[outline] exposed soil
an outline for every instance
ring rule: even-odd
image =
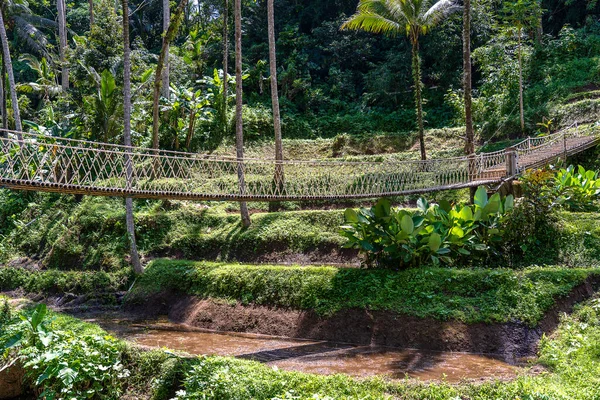
[[[350,343],[362,345],[374,345],[437,351],[449,351],[491,354],[499,356],[506,361],[514,363],[523,358],[535,355],[539,340],[544,333],[548,334],[557,327],[561,313],[570,312],[575,304],[592,296],[600,284],[599,277],[592,277],[576,288],[567,296],[558,300],[537,327],[533,328],[519,322],[488,324],[480,323],[471,325],[456,321],[444,321],[418,318],[387,311],[372,311],[361,309],[346,309],[325,318],[314,312],[261,306],[223,303],[170,293],[165,293],[147,300],[142,306],[131,306],[136,313],[153,317],[166,314],[173,321],[195,327],[221,331],[253,333],[287,337]]]
[[[3,370],[3,366],[0,364],[0,385],[0,399],[13,399],[23,395],[23,385],[24,371],[20,364],[18,363]]]
[[[266,248],[256,251],[249,249],[246,251],[238,250],[230,252],[228,250],[216,249],[199,253],[194,257],[177,250],[171,249],[165,249],[161,251],[156,251],[149,254],[145,261],[155,258],[169,258],[189,260],[213,260],[217,261],[228,260],[234,260],[238,262],[249,263],[262,263],[284,265],[320,265],[343,266],[355,267],[360,265],[360,258],[357,250],[353,249],[342,249],[338,244],[325,245],[299,252],[293,251],[289,249],[288,245],[283,243],[273,242]]]

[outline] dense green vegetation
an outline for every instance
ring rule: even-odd
[[[233,156],[298,159],[330,158],[377,161],[410,159],[458,156],[466,152],[499,150],[528,135],[549,134],[558,129],[597,130],[600,100],[600,3],[586,0],[474,0],[464,15],[452,1],[384,2],[357,0],[315,1],[275,0],[273,13],[268,1],[222,1],[96,0],[10,1],[0,3],[0,39],[4,39],[0,111],[3,127],[53,136]],[[481,190],[470,207],[468,190],[428,195],[425,203],[412,195],[379,202],[304,202],[252,205],[251,227],[239,222],[240,204],[127,200],[127,212],[121,199],[16,192],[0,189],[0,290],[47,295],[81,295],[95,303],[113,304],[133,285],[125,300],[134,304],[168,292],[221,301],[311,310],[325,316],[351,307],[398,312],[415,317],[489,323],[520,321],[534,327],[555,302],[587,279],[600,276],[600,181],[597,172],[567,168],[532,171],[522,179],[523,200],[489,198]],[[452,385],[329,377],[279,371],[254,362],[215,357],[189,358],[162,351],[143,351],[106,335],[100,328],[38,307],[17,312],[6,305],[0,308],[0,365],[19,359],[28,371],[27,383],[45,398],[264,399],[583,399],[600,397],[598,347],[600,340],[600,303],[595,298],[564,318],[557,333],[541,342],[539,358],[549,372],[522,376],[511,382]],[[386,270],[233,264],[237,261],[293,260],[357,262],[354,251],[339,253],[348,244],[366,253],[366,265],[386,265]],[[471,37],[473,91],[463,89],[463,66],[470,58],[462,46]],[[242,34],[243,57],[234,80],[232,62],[241,55],[223,44]],[[573,163],[599,170],[598,149],[578,156]],[[157,257],[140,277],[134,238],[145,262]],[[472,110],[477,144],[468,143],[470,116]],[[283,142],[277,141],[278,127],[276,104],[280,102]],[[163,25],[163,11],[172,14],[170,29]],[[274,29],[268,29],[269,14],[274,14]],[[244,104],[234,111],[234,97]]]
[[[567,269],[556,267],[534,267],[519,271],[507,269],[460,269],[422,268],[403,271],[344,269],[329,267],[296,267],[256,266],[199,262],[158,260],[151,263],[143,276],[138,279],[127,299],[131,303],[142,302],[149,296],[168,292],[272,306],[311,310],[324,314],[331,314],[342,309],[355,308],[395,311],[407,315],[445,320],[453,319],[468,322],[503,322],[518,320],[534,326],[558,298],[565,295],[592,274],[598,274],[598,269]]]
[[[200,205],[181,202],[138,202],[136,209],[136,231],[141,252],[146,256],[168,256],[193,260],[212,259],[254,261],[275,253],[294,254],[339,250],[347,241],[339,232],[339,227],[344,224],[343,210],[311,210],[271,213],[265,213],[267,205],[257,205],[261,210],[252,216],[253,226],[242,230],[234,205]],[[0,260],[6,263],[16,256],[32,257],[47,268],[115,271],[126,265],[127,244],[124,222],[125,210],[121,200],[105,198],[84,198],[80,203],[75,198],[44,194],[22,194],[6,191],[0,191],[0,218],[3,222],[0,235]],[[575,213],[558,211],[554,217],[543,217],[548,224],[543,224],[538,235],[522,228],[531,216],[512,216],[511,220],[516,226],[508,228],[509,238],[517,247],[526,244],[535,249],[529,256],[520,254],[517,250],[512,258],[504,259],[500,265],[528,265],[532,263],[577,266],[597,265],[600,258],[600,215],[596,212]],[[448,193],[437,195],[437,200],[464,200],[464,192],[458,194]]]

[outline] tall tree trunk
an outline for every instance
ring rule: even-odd
[[[241,195],[245,195],[246,191],[245,177],[243,160],[244,156],[242,108],[243,104],[242,71],[242,37],[241,14],[241,0],[235,0],[235,51],[236,55],[235,59],[236,81],[236,148],[238,168],[237,167],[238,175],[239,191]],[[246,202],[240,202],[240,210],[243,227],[249,227],[251,223],[248,208]]]
[[[162,82],[162,74],[164,65],[168,50],[169,43],[173,40],[176,35],[182,20],[183,12],[189,0],[181,0],[181,1],[163,38],[162,46],[157,65],[155,74],[153,98],[153,124],[152,147],[154,149],[159,149],[159,100]]]
[[[227,117],[229,101],[228,98],[228,70],[229,52],[228,29],[228,24],[229,4],[228,0],[224,0],[223,19],[223,105],[222,122],[224,133],[226,136],[228,125],[228,119]]]
[[[185,148],[186,146],[186,151],[190,152],[191,142],[194,134],[196,117],[196,111],[194,110],[193,109],[190,113],[188,127],[188,131],[186,137]]]
[[[470,156],[475,153],[474,133],[472,109],[472,71],[471,48],[471,0],[464,0],[463,9],[463,83],[465,115],[465,154]],[[468,166],[469,178],[474,179],[476,167],[474,157],[470,157]],[[470,193],[471,204],[474,202],[474,198],[477,188],[471,186]]]
[[[424,128],[422,102],[422,93],[421,70],[419,48],[418,34],[413,34],[412,43],[412,63],[413,77],[415,88],[415,98],[417,117],[418,133],[420,145],[421,160],[426,160],[426,153],[424,137]]]
[[[163,43],[165,52],[164,61],[164,69],[162,73],[162,96],[166,98],[170,98],[170,76],[169,53],[169,41]],[[170,23],[170,9],[169,0],[163,0],[163,32],[166,36]]]
[[[0,71],[1,75],[0,80],[0,111],[2,114],[2,128],[6,130],[8,129],[7,103],[6,91],[6,87],[5,83],[6,79],[6,70],[3,62]],[[3,136],[5,137],[7,136],[7,132],[3,132]]]
[[[471,49],[471,40],[470,36],[471,32],[471,0],[464,0],[463,17],[463,83],[465,110],[465,118],[466,136],[465,153],[468,155],[475,153],[474,138],[474,133],[472,109],[472,72]]]
[[[65,0],[57,0],[57,8],[59,32],[59,51],[61,66],[61,86],[64,94],[68,90],[69,86],[69,69],[67,65],[66,55],[67,45],[68,47],[67,38],[66,15],[66,9]]]
[[[274,181],[276,192],[281,193],[284,187],[283,151],[280,111],[278,92],[277,70],[276,49],[274,18],[274,0],[267,0],[268,26],[269,57],[270,65],[270,73],[271,93],[273,116],[275,139],[275,166]],[[278,207],[278,203],[270,203],[270,208],[273,212]]]
[[[123,37],[124,53],[123,57],[124,73],[124,141],[125,146],[131,146],[131,66],[129,36],[129,13],[128,0],[122,0],[123,14]],[[135,273],[139,274],[143,273],[143,268],[140,261],[136,241],[132,198],[126,197],[126,224],[131,253],[131,262],[134,269]],[[133,173],[133,169],[131,156],[128,153],[125,157],[127,188],[130,188]]]
[[[0,8],[0,38],[2,45],[4,63],[8,76],[9,91],[10,91],[13,114],[15,122],[15,129],[18,133],[18,139],[22,141],[22,136],[20,133],[22,130],[22,126],[18,101],[14,76],[8,40],[4,22],[4,18],[3,13]]]
[[[90,31],[91,29],[91,28],[94,24],[94,0],[88,0],[89,8],[89,13],[90,27]]]
[[[521,38],[522,30],[520,27],[517,32],[518,36],[518,55],[519,77],[519,100],[520,116],[521,132],[524,133],[525,127],[524,115],[523,80],[522,55],[522,47]]]

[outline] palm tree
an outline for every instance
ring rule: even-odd
[[[165,46],[164,69],[162,73],[162,96],[169,99],[170,93],[170,76],[169,53],[169,42],[165,42]],[[170,14],[170,7],[169,0],[163,0],[163,31],[166,36],[169,27],[171,15]]]
[[[61,86],[64,92],[68,91],[69,83],[69,71],[66,58],[67,42],[66,12],[65,0],[57,0],[57,12],[58,16],[59,36],[59,52],[62,71]]]
[[[123,16],[123,36],[124,52],[123,56],[124,76],[124,142],[125,146],[131,146],[131,57],[129,31],[129,13],[128,0],[122,0]],[[131,197],[126,197],[126,223],[131,253],[131,260],[135,273],[139,274],[143,273],[143,268],[140,261],[136,242],[133,209],[133,202]],[[127,184],[129,187],[132,175],[132,161],[130,156],[126,156],[125,162],[126,166]]]
[[[404,33],[408,36],[412,47],[412,72],[415,88],[415,98],[421,155],[422,160],[426,160],[426,153],[424,139],[424,128],[422,102],[421,65],[419,49],[419,37],[426,33],[452,13],[461,9],[453,0],[402,0],[359,0],[356,14],[351,17],[342,25],[342,29],[361,30],[374,33],[381,33],[393,36]]]
[[[50,60],[54,59],[48,50],[52,47],[42,29],[53,30],[57,28],[57,22],[34,14],[29,8],[25,1],[17,0],[5,0],[0,3],[4,13],[3,18],[6,18],[8,24],[13,27],[13,31],[14,35],[36,54],[43,56]]]
[[[8,77],[8,82],[12,105],[13,115],[15,122],[15,128],[17,132],[21,132],[22,131],[22,127],[15,82],[8,40],[4,22],[3,12],[0,8],[0,39],[2,43],[2,51],[4,63]],[[18,133],[18,140],[22,140],[21,134]]]
[[[236,55],[235,59],[236,81],[236,149],[238,165],[238,181],[240,194],[244,196],[246,189],[243,160],[244,156],[243,140],[242,99],[243,94],[242,81],[242,37],[241,14],[241,0],[235,0],[234,12],[235,18],[235,51]],[[248,209],[246,202],[240,202],[240,210],[243,227],[251,226],[251,222]]]
[[[153,124],[152,147],[157,150],[159,146],[159,101],[161,90],[163,74],[163,70],[168,53],[169,44],[175,37],[178,31],[183,18],[183,12],[189,0],[181,0],[181,1],[163,38],[163,42],[156,69],[154,84],[153,103]],[[171,90],[168,86],[166,89]]]
[[[523,65],[523,36],[525,29],[537,30],[540,23],[543,12],[539,1],[535,0],[518,0],[505,2],[503,10],[507,24],[507,31],[512,34],[516,35],[517,39],[517,43],[519,84],[519,98],[520,120],[521,130],[523,134],[525,130],[524,105],[524,88]]]
[[[268,28],[269,55],[270,67],[271,96],[272,100],[273,118],[275,138],[275,157],[276,163],[274,180],[275,186],[279,192],[283,189],[284,182],[283,159],[283,151],[280,114],[278,93],[277,70],[275,34],[274,21],[274,0],[267,0]],[[276,208],[276,204],[272,203],[274,208]]]

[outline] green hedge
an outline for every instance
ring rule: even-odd
[[[21,289],[29,293],[56,294],[72,293],[77,295],[88,294],[92,294],[113,293],[119,291],[127,290],[129,282],[132,280],[132,271],[125,269],[114,273],[87,271],[60,271],[56,270],[34,271],[29,271],[24,269],[7,267],[2,267],[0,270],[0,291],[7,291]]]
[[[591,274],[600,274],[598,269],[566,269],[557,267],[531,268],[521,271],[506,269],[462,269],[422,268],[403,271],[344,269],[329,267],[299,267],[257,266],[184,261],[155,260],[147,269],[145,274],[137,282],[127,301],[138,302],[153,294],[169,291],[179,292],[204,298],[216,298],[270,306],[287,307],[306,310],[313,309],[324,316],[347,308],[363,308],[392,311],[423,318],[427,317],[443,320],[460,320],[468,323],[522,321],[532,326],[539,322],[545,313],[554,303],[557,297],[564,296]]]

